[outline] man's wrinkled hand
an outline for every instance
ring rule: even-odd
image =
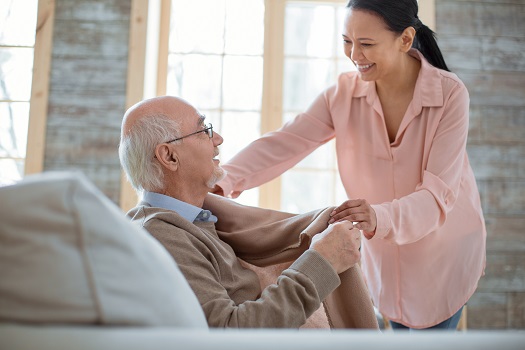
[[[361,257],[359,249],[361,244],[361,232],[353,226],[352,222],[346,221],[341,221],[330,225],[322,232],[314,236],[310,245],[310,248],[315,250],[327,260],[338,274],[343,272],[358,263]]]

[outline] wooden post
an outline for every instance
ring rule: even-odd
[[[133,0],[132,3],[130,25],[130,32],[128,62],[126,108],[130,107],[134,104],[142,100],[144,91],[144,80],[146,53],[147,23],[148,13],[148,0]],[[123,211],[127,211],[136,205],[138,199],[136,194],[127,180],[123,172],[121,178],[120,201],[120,206]]]
[[[25,175],[42,172],[43,168],[45,145],[48,106],[50,73],[53,36],[53,31],[55,7],[55,0],[40,0],[38,3],[38,11],[35,44],[34,49],[33,72],[30,105],[26,158],[24,170]]]

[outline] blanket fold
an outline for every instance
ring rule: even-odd
[[[329,215],[333,208],[329,207],[302,214],[293,214],[267,209],[241,205],[231,200],[212,194],[207,195],[203,208],[211,211],[218,219],[216,229],[219,237],[233,248],[239,258],[255,266],[266,267],[271,270],[274,265],[295,260],[305,251],[309,248],[311,239],[314,235],[323,231],[328,225]],[[339,274],[341,285],[324,300],[324,305],[331,328],[379,329],[372,302],[363,278],[359,264]]]

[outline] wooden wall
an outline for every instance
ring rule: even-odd
[[[120,123],[125,110],[129,28],[131,8],[131,0],[56,0],[49,98],[44,170],[78,169],[82,171],[107,195],[118,204],[120,187],[120,168],[117,151],[120,134]]]
[[[471,97],[471,121],[469,141],[469,155],[479,184],[488,232],[488,254],[486,274],[468,305],[468,328],[475,329],[525,328],[525,198],[525,0],[496,0],[456,1],[440,0],[436,2],[436,27],[440,44],[450,68],[462,78],[469,89]],[[118,204],[121,175],[117,153],[121,118],[125,110],[129,29],[131,0],[56,0],[50,91],[44,170],[80,169],[107,195]]]
[[[471,120],[468,147],[469,157],[479,184],[488,233],[487,246],[487,264],[486,275],[481,281],[477,292],[468,304],[467,326],[471,329],[488,329],[525,328],[525,0],[494,0],[460,1],[440,0],[436,2],[436,28],[439,44],[442,49],[449,68],[463,80],[469,89],[471,100]]]

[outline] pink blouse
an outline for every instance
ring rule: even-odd
[[[468,160],[466,149],[469,118],[469,95],[464,85],[456,75],[431,66],[418,51],[412,49],[411,54],[422,62],[413,98],[406,112],[393,143],[389,141],[381,105],[374,83],[362,81],[354,71],[340,75],[337,83],[323,92],[306,111],[276,131],[267,134],[252,143],[224,165],[229,175],[218,184],[226,195],[258,186],[282,174],[318,147],[335,137],[339,171],[348,197],[368,199],[377,215],[376,235],[371,239],[362,241],[362,268],[375,306],[388,318],[414,328],[425,328],[439,323],[452,316],[474,294],[479,278],[484,274],[486,231],[476,181]]]

